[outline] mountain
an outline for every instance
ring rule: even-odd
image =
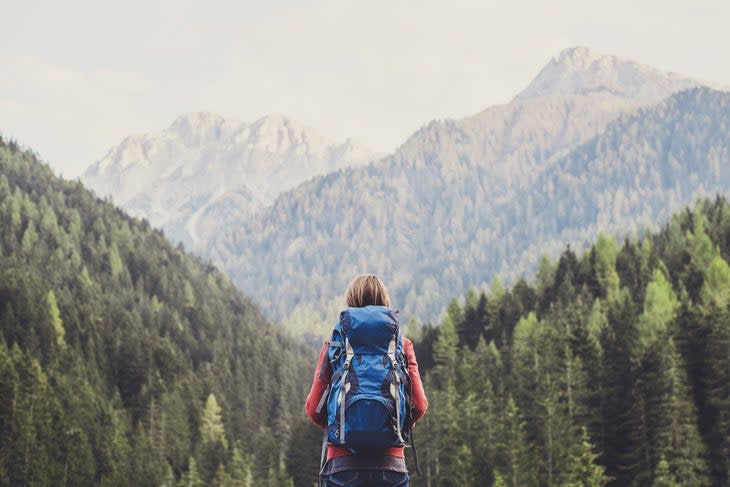
[[[278,194],[314,176],[346,167],[364,164],[373,158],[374,154],[351,140],[337,144],[320,136],[310,129],[283,117],[265,117],[251,123],[228,120],[214,113],[191,113],[178,117],[167,130],[128,137],[85,171],[81,180],[101,195],[111,195],[113,201],[134,215],[147,218],[154,226],[163,228],[170,237],[195,248],[223,229],[244,219],[260,208],[271,203]]]
[[[462,120],[435,121],[420,129],[393,154],[366,167],[350,169],[314,179],[279,197],[275,203],[226,235],[220,236],[207,254],[230,274],[236,283],[276,316],[291,317],[294,322],[314,322],[331,311],[351,276],[362,271],[380,272],[389,284],[398,306],[408,315],[432,320],[444,307],[449,296],[462,293],[468,286],[487,282],[498,274],[509,278],[535,266],[537,249],[554,254],[553,242],[580,242],[579,236],[535,218],[525,209],[545,192],[565,207],[571,207],[573,194],[551,192],[541,182],[562,170],[560,165],[576,148],[598,136],[598,148],[611,147],[623,154],[623,147],[613,147],[614,139],[600,138],[610,124],[630,113],[642,118],[656,112],[636,112],[698,82],[610,56],[603,56],[579,47],[565,51],[543,69],[527,89],[508,104],[494,107]],[[698,142],[715,129],[711,119],[686,137],[697,142],[696,150],[710,155],[716,146],[703,146]],[[628,225],[638,213],[652,218],[654,214],[639,202],[617,220]],[[686,108],[702,114],[704,98],[725,99],[723,95],[694,95]],[[628,161],[622,178],[615,180],[611,192],[624,184],[633,189],[632,167]],[[656,170],[671,180],[678,173],[657,154]],[[671,143],[664,132],[643,134],[655,145]],[[600,228],[601,223],[586,218],[573,222],[573,228]],[[636,137],[630,151],[642,152],[646,140]],[[676,155],[686,169],[699,162]],[[624,119],[611,130],[632,130]],[[665,106],[652,107],[661,118]],[[665,113],[669,125],[677,113]],[[692,186],[699,191],[704,178]]]
[[[559,56],[547,64],[525,90],[515,98],[521,100],[527,100],[542,97],[585,95],[596,93],[603,93],[643,100],[651,102],[672,92],[693,87],[699,84],[707,85],[709,83],[696,81],[674,73],[666,73],[658,69],[616,56],[597,53],[585,47],[574,47],[561,52]]]
[[[75,485],[124,486],[199,485],[244,485],[253,481],[282,486],[290,475],[281,465],[286,459],[290,472],[310,472],[303,486],[316,476],[317,452],[299,464],[291,460],[305,458],[301,446],[289,447],[310,430],[301,411],[317,352],[297,343],[263,317],[256,305],[236,290],[227,277],[213,267],[175,247],[145,221],[129,218],[123,211],[95,197],[79,183],[59,179],[29,151],[0,139],[0,485]]]

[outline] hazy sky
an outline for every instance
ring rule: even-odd
[[[351,137],[380,152],[390,152],[422,125],[435,118],[464,117],[509,100],[526,86],[544,64],[566,47],[582,45],[600,52],[623,56],[669,71],[730,85],[730,0],[616,0],[597,2],[589,0],[431,1],[272,0],[223,2],[212,1],[126,0],[122,2],[64,0],[60,1],[3,1],[0,34],[0,133],[34,150],[65,177],[75,177],[129,134],[165,129],[181,113],[205,110],[248,122],[267,114],[281,114],[312,127],[325,136],[337,139]]]

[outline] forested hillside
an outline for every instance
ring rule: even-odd
[[[618,244],[612,239],[601,235],[585,253],[577,254],[568,247],[555,263],[544,258],[534,281],[521,280],[507,290],[496,281],[486,295],[471,291],[462,300],[453,300],[439,328],[425,327],[416,339],[416,352],[427,376],[425,384],[432,407],[415,434],[426,475],[413,483],[418,486],[574,487],[607,485],[617,487],[701,486],[724,487],[730,485],[730,238],[730,204],[721,198],[699,202],[694,209],[681,211],[658,233]]]
[[[301,408],[315,358],[262,318],[256,306],[238,292],[221,272],[171,245],[145,222],[131,219],[109,203],[98,200],[79,183],[60,180],[30,152],[0,140],[0,486],[226,486],[259,485],[274,487],[292,485],[285,465],[293,461],[287,447],[296,432],[308,432]],[[301,475],[298,464],[288,469]]]
[[[449,296],[463,293],[470,286],[486,285],[496,273],[511,280],[535,268],[540,254],[558,255],[567,242],[584,247],[602,230],[612,234],[636,234],[663,221],[699,196],[730,191],[730,171],[722,170],[730,159],[730,93],[701,88],[679,93],[658,104],[613,121],[595,137],[565,154],[565,133],[576,135],[572,127],[582,125],[581,109],[587,101],[576,96],[569,105],[576,111],[566,118],[565,131],[546,121],[544,131],[513,126],[508,138],[516,145],[502,155],[492,143],[506,138],[484,130],[491,125],[479,117],[467,122],[435,122],[418,132],[395,155],[370,166],[335,173],[311,181],[286,194],[273,205],[218,242],[215,253],[233,280],[263,305],[284,317],[294,308],[300,316],[291,321],[313,323],[354,274],[368,270],[383,275],[404,315],[431,320],[447,305]],[[515,115],[530,106],[511,107]]]
[[[169,244],[159,232],[93,196],[78,183],[58,179],[32,153],[0,140],[0,486],[223,486],[310,487],[316,477],[319,434],[304,418],[302,407],[317,352],[303,349],[262,318],[255,305],[235,290],[223,274]],[[504,289],[496,279],[487,294],[472,292],[453,302],[439,327],[425,326],[413,335],[431,409],[415,432],[424,472],[412,485],[429,487],[728,486],[730,474],[730,205],[720,196],[677,214],[659,233],[619,244],[603,235],[584,253],[566,249],[555,263],[543,258],[535,278]],[[709,153],[676,136],[677,154],[698,158]],[[709,123],[696,115],[687,115],[684,123]],[[681,96],[720,96],[702,91]],[[714,117],[723,123],[721,103]]]

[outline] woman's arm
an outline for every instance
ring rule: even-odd
[[[411,383],[411,400],[413,405],[412,414],[412,421],[414,426],[423,416],[428,408],[428,401],[426,397],[419,371],[414,349],[413,343],[408,339],[404,337],[403,342],[404,351],[408,362],[408,371]]]
[[[315,424],[323,429],[326,428],[327,418],[326,404],[318,415],[316,410],[319,403],[329,384],[331,376],[331,368],[328,360],[328,347],[329,343],[328,339],[323,345],[315,371],[311,388],[306,400],[305,410],[308,418]]]

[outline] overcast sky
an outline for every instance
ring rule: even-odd
[[[270,0],[223,2],[212,1],[126,0],[122,2],[64,0],[60,1],[3,1],[0,34],[0,134],[31,148],[65,177],[76,177],[127,135],[164,129],[182,112],[213,111],[233,119],[252,121],[266,114],[281,114],[316,129],[321,135],[340,140],[349,136],[378,151],[389,152],[431,119],[464,117],[509,100],[526,86],[544,65],[564,48],[580,45],[694,77],[730,86],[730,0],[616,0],[597,2],[589,0],[431,1]]]

